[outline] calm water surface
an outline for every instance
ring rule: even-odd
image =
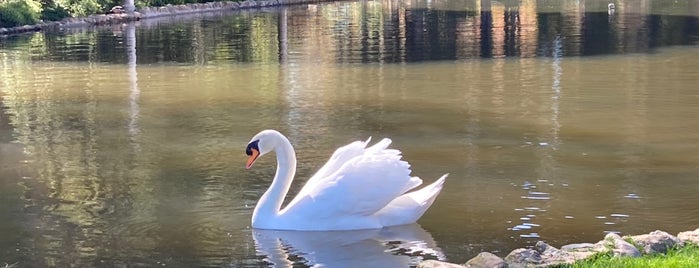
[[[599,241],[607,231],[633,235],[658,229],[674,233],[699,227],[699,95],[699,5],[693,1],[618,1],[615,12],[607,12],[607,1],[412,1],[357,1],[167,18],[128,25],[0,38],[0,263],[31,267],[216,267],[301,266],[358,267],[368,263],[381,267],[407,267],[423,259],[440,259],[461,263],[485,250],[504,257],[510,250],[544,240],[557,247],[569,243]],[[265,128],[275,128],[288,135],[298,152],[299,170],[290,194],[294,194],[338,146],[367,137],[390,137],[412,165],[413,173],[430,183],[443,173],[451,174],[439,199],[417,224],[381,230],[303,233],[254,230],[249,227],[253,206],[269,184],[275,169],[273,157],[262,158],[253,170],[244,170],[244,147],[252,135]]]

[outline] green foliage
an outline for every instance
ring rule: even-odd
[[[12,27],[37,23],[40,19],[46,21],[57,21],[67,17],[79,17],[97,14],[104,13],[116,5],[123,5],[123,0],[0,0],[0,27]],[[176,5],[182,4],[210,2],[214,0],[136,0],[135,3],[137,7],[150,6],[164,6],[169,4]]]
[[[61,6],[65,7],[65,8],[71,15],[76,17],[85,16],[92,14],[99,13],[103,10],[100,4],[97,0],[58,0],[57,3]]]
[[[33,0],[8,0],[0,3],[0,27],[12,27],[37,23],[40,17],[41,8],[41,4]]]
[[[114,6],[123,4],[121,0],[48,0],[44,0],[44,7],[45,11],[48,10],[44,15],[44,19],[49,20],[59,20],[66,17],[80,17],[95,14],[104,13]]]
[[[62,19],[67,17],[71,17],[70,12],[63,7],[64,6],[59,5],[52,1],[47,1],[42,3],[43,9],[41,15],[42,20],[47,21],[58,21]]]
[[[699,262],[699,245],[688,245],[678,249],[671,249],[667,254],[645,255],[639,258],[623,257],[614,257],[610,254],[600,255],[593,258],[582,261],[569,266],[564,266],[562,267],[579,268],[597,268],[618,267],[641,268],[673,268],[696,267]]]

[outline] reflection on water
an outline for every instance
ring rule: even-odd
[[[500,254],[543,238],[552,245],[599,240],[605,232],[638,233],[658,229],[674,232],[696,228],[699,129],[697,92],[697,7],[695,1],[661,5],[656,1],[620,1],[612,15],[603,1],[504,1],[364,1],[308,5],[252,11],[200,14],[187,18],[166,18],[129,25],[62,33],[39,33],[0,40],[0,215],[0,261],[28,266],[249,267],[277,263],[301,266],[359,260],[351,254],[405,266],[427,257],[462,262],[484,250]],[[428,180],[449,171],[451,175],[441,196],[416,226],[350,233],[301,233],[250,230],[249,223],[253,207],[274,173],[273,159],[262,159],[256,170],[244,171],[242,150],[249,137],[264,128],[276,128],[287,134],[298,151],[299,165],[292,195],[336,147],[357,139],[391,137],[413,167],[414,174]],[[403,64],[338,64],[334,63],[407,63]]]
[[[300,265],[315,267],[361,267],[370,264],[377,267],[405,267],[414,266],[422,260],[429,259],[435,259],[444,260],[444,256],[431,236],[417,224],[392,227],[377,230],[342,231],[324,232],[278,231],[270,230],[253,230],[253,235],[258,253],[273,267],[294,267]]]
[[[695,1],[617,1],[616,12],[610,14],[607,10],[608,1],[495,1],[467,0],[445,1],[384,1],[341,2],[250,11],[210,13],[161,18],[139,22],[136,38],[138,45],[138,61],[143,64],[170,63],[220,64],[230,62],[248,62],[267,63],[311,61],[317,64],[340,63],[391,63],[442,60],[459,60],[483,58],[551,56],[555,39],[560,39],[560,56],[582,56],[627,53],[646,53],[665,46],[698,44],[699,38],[699,4]],[[123,52],[127,45],[124,34],[133,34],[120,25],[93,31],[76,29],[74,34],[55,33],[26,36],[0,42],[1,47],[25,47],[35,60],[74,61],[125,63],[129,60]]]

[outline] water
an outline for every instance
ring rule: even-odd
[[[619,1],[613,14],[602,1],[477,1],[422,2],[364,1],[295,6],[254,11],[213,13],[140,22],[140,24],[33,34],[0,39],[0,234],[0,263],[31,267],[57,266],[146,267],[205,267],[310,266],[318,263],[336,267],[373,263],[386,267],[408,267],[423,259],[440,259],[461,263],[485,250],[504,257],[510,250],[544,240],[553,245],[599,241],[607,231],[633,235],[659,229],[674,233],[699,227],[699,155],[699,95],[696,88],[699,57],[699,5],[692,1]],[[360,139],[390,137],[412,165],[413,173],[430,183],[446,171],[451,174],[440,197],[417,225],[373,231],[318,233],[258,231],[248,227],[253,207],[274,174],[274,158],[261,158],[252,170],[244,170],[244,149],[251,136],[263,128],[275,128],[288,135],[298,152],[299,164],[293,195],[338,146]]]

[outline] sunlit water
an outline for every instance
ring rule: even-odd
[[[485,250],[504,257],[510,250],[544,240],[555,246],[578,242],[596,242],[607,232],[634,234],[660,229],[673,233],[699,227],[699,95],[697,89],[699,62],[697,3],[655,4],[663,1],[622,1],[611,14],[603,1],[565,1],[549,6],[530,1],[505,5],[493,1],[490,9],[473,2],[368,2],[318,4],[142,22],[138,25],[19,36],[0,40],[0,216],[0,262],[24,267],[65,266],[85,267],[302,266],[358,267],[368,263],[381,267],[406,267],[424,259],[440,259],[460,263]],[[444,173],[451,173],[441,195],[417,225],[355,232],[307,233],[254,230],[249,227],[252,210],[274,174],[274,157],[262,158],[252,170],[244,170],[244,146],[257,131],[272,127],[288,135],[297,150],[299,165],[293,195],[337,147],[358,139],[390,137],[412,165],[413,174],[431,182]]]

